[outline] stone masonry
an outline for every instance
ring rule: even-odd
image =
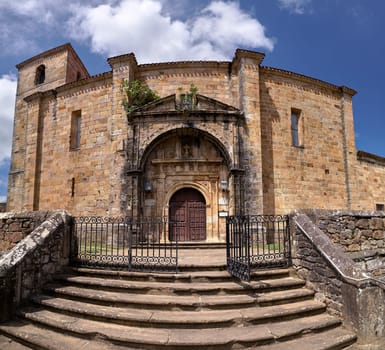
[[[91,77],[70,44],[65,44],[24,61],[18,65],[19,73],[7,210],[46,210],[60,208],[70,211],[72,215],[167,216],[173,195],[184,188],[199,192],[206,208],[206,241],[222,241],[226,214],[282,214],[300,208],[343,209],[378,209],[385,204],[385,189],[381,185],[385,179],[385,158],[355,150],[352,104],[354,90],[283,70],[262,66],[264,54],[239,49],[231,62],[179,62],[139,64],[133,53],[109,58],[110,71]],[[121,83],[123,79],[142,81],[159,94],[161,99],[128,115],[122,105]],[[198,103],[188,110],[181,109],[180,98],[192,86],[197,88]],[[293,146],[291,121],[293,112],[298,116],[297,142]],[[45,81],[37,83],[35,78],[43,65],[45,70]],[[81,116],[77,131],[73,122],[75,116]],[[73,148],[74,136],[79,137],[80,144]]]
[[[41,219],[45,218],[43,222],[10,250],[0,257],[0,322],[9,319],[13,314],[18,305],[22,303],[30,296],[39,291],[44,284],[52,278],[52,275],[60,271],[63,266],[67,266],[69,262],[70,245],[70,218],[66,212],[59,211],[50,213],[25,213],[23,222],[30,215],[29,222],[37,225]],[[18,224],[17,220],[13,220]]]
[[[297,211],[292,215],[293,251],[293,263],[299,275],[306,279],[308,285],[315,290],[318,299],[326,302],[330,311],[342,317],[346,326],[353,329],[359,337],[361,343],[372,347],[363,347],[373,349],[382,349],[385,332],[385,311],[383,305],[385,294],[385,274],[376,274],[366,268],[366,264],[354,263],[354,255],[344,252],[341,246],[349,247],[346,241],[347,230],[351,230],[359,236],[359,231],[370,232],[383,232],[384,213],[378,213],[346,211]],[[364,236],[362,242],[369,242],[373,243],[372,239]],[[364,260],[368,251],[362,250]],[[365,249],[366,244],[362,244],[360,248]]]
[[[5,252],[12,248],[24,238],[28,235],[47,218],[50,214],[50,212],[13,212],[9,213],[0,213],[0,256]]]

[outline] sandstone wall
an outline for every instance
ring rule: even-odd
[[[39,183],[39,179],[35,179],[35,173],[39,166],[37,156],[39,145],[36,139],[40,130],[44,125],[41,124],[42,114],[47,113],[55,114],[56,105],[52,105],[51,111],[43,111],[40,105],[44,95],[52,95],[49,91],[79,78],[88,78],[89,74],[70,44],[66,44],[35,56],[17,65],[18,71],[18,82],[15,111],[11,162],[9,178],[7,205],[7,210],[33,209],[33,197],[37,194],[33,187]],[[41,65],[45,65],[45,78],[43,83],[36,85],[36,70]],[[29,169],[25,168],[26,164],[33,167]]]
[[[336,86],[294,73],[260,66],[264,55],[238,49],[232,62],[193,62],[138,64],[133,53],[108,59],[112,71],[91,78],[72,48],[64,46],[49,51],[24,62],[19,66],[19,84],[16,108],[11,169],[9,179],[8,210],[19,209],[33,210],[59,208],[70,210],[73,214],[114,215],[128,215],[139,202],[143,157],[159,137],[177,129],[190,128],[215,138],[223,147],[231,160],[228,165],[238,189],[230,195],[243,205],[245,213],[283,214],[299,208],[344,209],[374,209],[375,204],[385,202],[385,193],[381,185],[385,176],[385,166],[363,160],[357,161],[354,138],[352,103],[353,90]],[[123,97],[120,87],[122,79],[139,79],[145,82],[162,97],[188,92],[191,85],[197,87],[198,93],[242,110],[242,117],[230,119],[226,116],[184,115],[153,115],[129,121],[121,103]],[[81,144],[78,150],[70,150],[71,116],[74,111],[81,111]],[[299,145],[293,146],[291,132],[291,114],[293,110],[300,114]],[[47,65],[47,82],[38,86],[33,85],[38,64]]]
[[[110,160],[112,153],[110,140],[109,123],[111,112],[111,77],[107,74],[90,80],[87,84],[76,84],[65,89],[59,90],[56,97],[45,101],[43,108],[43,122],[44,128],[41,134],[42,143],[41,148],[41,165],[39,191],[39,209],[60,208],[67,209],[79,215],[83,213],[92,213],[96,215],[105,215],[109,208],[110,178]],[[80,144],[79,149],[70,149],[71,127],[71,118],[74,111],[81,111]]]
[[[286,213],[296,208],[349,208],[349,200],[346,174],[352,166],[349,153],[354,147],[354,132],[352,128],[351,97],[346,97],[342,103],[342,90],[322,82],[286,72],[264,68],[261,75],[261,108],[262,156],[264,187],[264,212]],[[298,111],[300,118],[299,136],[300,140],[300,146],[292,146],[291,119],[292,110]],[[346,141],[342,139],[346,132]],[[354,181],[353,175],[349,181]]]
[[[362,210],[376,210],[376,204],[382,204],[385,208],[385,158],[359,151],[358,156],[356,169],[357,177],[357,201],[355,204],[355,208]]]

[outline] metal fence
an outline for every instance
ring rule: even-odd
[[[75,265],[95,267],[122,268],[130,270],[145,270],[178,271],[178,235],[173,235],[172,240],[169,239],[169,232],[175,232],[174,224],[165,218],[99,217],[88,217],[83,216],[73,218],[71,238],[71,263]]]
[[[258,268],[274,267],[278,266],[282,267],[291,265],[291,255],[289,221],[288,216],[284,215],[280,216],[266,215],[250,215],[248,216],[231,216],[227,217],[226,228],[227,254],[227,269],[233,275],[243,280],[249,281],[252,270]]]

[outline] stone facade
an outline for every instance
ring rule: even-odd
[[[385,203],[385,192],[375,186],[385,181],[385,160],[376,156],[356,157],[352,107],[353,90],[294,73],[262,66],[264,54],[237,49],[232,62],[182,62],[138,64],[133,54],[108,58],[112,71],[91,77],[70,45],[66,44],[36,56],[18,65],[19,73],[7,210],[41,210],[63,208],[75,215],[119,215],[168,216],[174,195],[189,188],[189,195],[199,193],[205,208],[206,241],[224,241],[225,214],[282,214],[298,208],[349,209],[374,209],[376,205]],[[142,81],[159,94],[160,100],[145,106],[128,115],[122,105],[121,83],[123,79]],[[194,105],[184,109],[181,103],[181,95],[189,91],[191,84],[198,89]],[[298,116],[297,140],[293,146],[292,114]],[[44,82],[37,81],[42,65],[45,70]],[[74,146],[74,137],[79,137],[79,144]],[[79,131],[73,122],[78,117]]]

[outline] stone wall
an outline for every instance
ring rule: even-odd
[[[345,144],[349,146],[349,151],[355,152],[354,142],[344,142],[342,136],[346,134],[346,140],[354,139],[351,128],[345,125],[344,120],[352,124],[353,118],[351,109],[353,90],[346,97],[341,88],[292,73],[270,68],[262,68],[261,73],[261,112],[262,152],[264,199],[264,213],[285,214],[299,208],[321,208],[325,209],[348,208],[348,195],[345,175],[350,163],[345,164],[346,152]],[[291,116],[293,110],[299,115],[299,125],[298,129],[299,145],[293,145],[291,131]]]
[[[8,210],[41,210],[62,208],[76,215],[135,215],[134,209],[140,212],[142,169],[128,169],[162,138],[172,131],[187,129],[217,140],[234,161],[229,170],[236,174],[234,181],[240,189],[232,189],[230,196],[239,196],[246,213],[285,214],[298,208],[349,209],[372,208],[385,201],[385,193],[382,184],[385,179],[385,159],[360,153],[363,157],[357,159],[354,139],[352,101],[355,91],[291,72],[262,66],[263,53],[237,50],[231,62],[179,62],[138,64],[134,54],[122,55],[107,60],[113,70],[90,77],[70,45],[66,44],[41,54],[19,64],[18,91],[15,114],[13,146],[8,195]],[[188,91],[191,85],[197,87],[199,94],[239,109],[239,118],[228,120],[226,113],[220,116],[205,109],[178,115],[167,110],[138,117],[134,123],[128,119],[121,102],[123,97],[120,87],[122,79],[139,79],[158,92],[161,98]],[[75,129],[71,124],[71,114],[81,110],[80,147],[70,148],[70,141]],[[299,114],[299,144],[293,146],[291,136],[291,111]],[[42,64],[46,66],[46,82],[35,85],[34,80],[37,67]],[[75,82],[79,73],[82,79]]]
[[[0,213],[7,211],[6,210],[6,203],[0,203]]]
[[[44,221],[46,220],[48,216],[52,214],[52,212],[20,212],[0,213],[0,255],[1,257],[4,253],[12,248],[24,238],[28,235],[38,226]]]
[[[358,199],[354,208],[361,210],[377,210],[375,205],[379,204],[385,206],[385,186],[383,185],[385,181],[385,158],[361,151],[357,151],[357,164],[356,169],[357,177]]]
[[[53,275],[69,262],[70,242],[69,228],[70,218],[66,212],[54,212],[40,225],[30,234],[0,258],[0,321],[4,321],[11,318],[17,306],[22,303],[31,295],[39,291],[44,283],[51,279]]]
[[[326,303],[330,311],[342,317],[345,325],[355,331],[363,344],[372,344],[385,336],[385,310],[383,306],[385,298],[385,281],[377,278],[368,277],[366,272],[351,259],[348,254],[344,252],[340,245],[333,242],[329,236],[314,223],[321,212],[314,211],[309,213],[313,220],[303,212],[295,213],[292,218],[293,248],[293,264],[298,272],[316,292],[316,297]],[[325,219],[327,213],[323,212],[321,221]],[[358,217],[363,214],[356,213]],[[333,215],[337,217],[337,211]]]
[[[385,247],[385,212],[363,211],[318,211],[314,211],[308,212],[318,227],[330,237],[333,242],[341,245],[345,252],[361,252],[371,250],[381,249]]]
[[[375,277],[385,278],[385,212],[361,211],[328,211],[312,210],[307,212],[314,222],[329,238],[346,252],[358,268]]]

